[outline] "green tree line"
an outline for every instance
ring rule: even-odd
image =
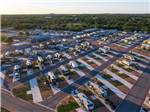
[[[1,20],[2,28],[11,27],[12,27],[15,29],[23,30],[24,29],[36,29],[36,28],[56,30],[68,30],[77,31],[89,28],[94,28],[94,27],[98,28],[115,29],[127,31],[143,31],[150,32],[150,15],[148,14],[92,14],[74,15],[60,15],[51,14],[47,15],[3,15],[1,16]]]

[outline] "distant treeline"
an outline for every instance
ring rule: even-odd
[[[150,14],[88,14],[78,15],[74,14],[67,15],[63,14],[65,15],[48,14],[50,15],[3,15],[1,16],[1,20],[2,28],[11,27],[12,27],[15,29],[23,30],[30,29],[40,28],[44,29],[59,30],[68,30],[77,31],[89,28],[94,28],[94,27],[98,28],[115,29],[127,31],[143,31],[150,32]]]

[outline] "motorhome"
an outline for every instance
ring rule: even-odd
[[[61,56],[61,54],[59,53],[55,53],[54,57],[55,55],[55,58],[60,58]]]
[[[32,61],[30,60],[26,60],[26,65],[28,66],[32,65]]]
[[[129,66],[134,63],[130,60],[124,59],[121,61],[121,63]]]
[[[104,97],[108,96],[108,92],[107,89],[104,88],[99,86],[99,85],[90,81],[88,82],[88,86],[96,92],[96,94],[97,94]]]
[[[56,77],[52,71],[48,72],[48,79],[51,84],[56,78]]]
[[[110,49],[110,47],[108,46],[104,46],[103,48],[109,51]]]
[[[11,52],[10,51],[6,51],[8,52],[5,52],[5,56],[10,56]]]
[[[60,69],[61,70],[64,72],[68,72],[68,68],[64,65],[62,65],[59,67]]]
[[[148,99],[148,103],[150,106],[150,96]]]
[[[125,53],[124,58],[131,60],[132,61],[134,61],[135,60],[133,56],[127,55]]]
[[[90,100],[88,98],[84,93],[78,93],[77,96],[81,104],[82,105],[88,110],[93,110],[94,108],[94,103]]]
[[[142,49],[150,51],[150,39],[147,39],[149,40],[145,40],[142,44],[141,47]]]
[[[72,68],[77,68],[78,66],[78,64],[74,61],[70,61],[69,64]]]
[[[100,46],[99,51],[103,53],[107,53],[107,50],[103,48],[101,48]]]
[[[20,65],[15,65],[14,67],[14,71],[16,71],[20,69]]]
[[[13,82],[16,81],[18,81],[20,78],[20,74],[17,72],[15,72],[13,76]]]
[[[48,54],[50,55],[47,55],[47,59],[50,59],[48,60],[52,59],[52,55]]]
[[[40,62],[40,63],[44,61],[42,57],[40,56],[38,56],[38,62]]]

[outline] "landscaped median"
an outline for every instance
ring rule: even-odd
[[[13,89],[12,91],[15,96],[20,98],[24,100],[30,101],[34,100],[32,98],[32,94],[27,94],[28,91],[30,91],[30,87],[29,84],[23,84],[21,85],[20,85],[14,88]]]
[[[73,98],[68,98],[68,100],[63,101],[57,108],[57,112],[69,112],[73,111],[79,107],[79,105],[75,102]]]

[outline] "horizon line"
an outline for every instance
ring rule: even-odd
[[[43,14],[38,13],[40,14],[36,13],[38,14],[34,13],[33,14],[27,13],[29,14],[25,13],[26,14],[20,13],[18,13],[14,14],[16,13],[12,14],[0,14],[1,16],[4,15],[91,15],[104,14],[122,14],[123,15],[128,14],[132,14],[130,15],[135,14],[142,14],[140,15],[144,14],[142,15],[147,14],[149,14],[150,15],[149,11],[148,13],[41,13]]]

